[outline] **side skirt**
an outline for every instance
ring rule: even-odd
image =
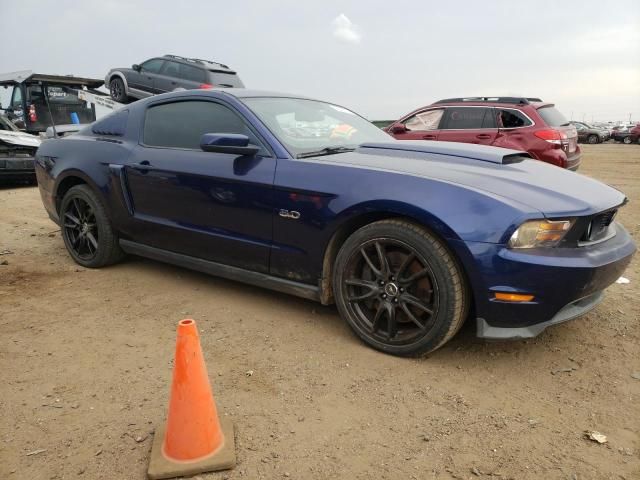
[[[122,239],[119,242],[122,249],[127,253],[140,256],[221,277],[289,294],[316,301],[320,301],[320,287],[301,283],[239,268],[168,251]]]

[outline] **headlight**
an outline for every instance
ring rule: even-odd
[[[557,245],[564,237],[571,227],[574,221],[572,218],[565,220],[536,220],[528,221],[521,225],[512,235],[508,243],[509,248],[523,248],[552,247]]]

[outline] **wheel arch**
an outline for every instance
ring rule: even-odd
[[[406,206],[411,208],[395,209],[371,210],[350,216],[342,221],[334,230],[324,250],[322,265],[322,273],[319,283],[321,304],[328,305],[333,303],[334,299],[332,282],[333,270],[336,258],[341,247],[350,236],[359,229],[365,226],[378,221],[395,219],[409,221],[427,230],[431,234],[441,241],[458,264],[464,278],[470,298],[470,307],[474,307],[474,295],[470,275],[465,264],[456,250],[450,246],[448,240],[461,240],[459,236],[444,222],[432,214],[414,207]]]
[[[67,192],[74,186],[79,185],[87,185],[96,192],[99,192],[99,189],[92,179],[82,172],[78,170],[71,170],[59,175],[54,189],[55,203],[56,212],[59,213],[62,200]]]
[[[123,82],[125,89],[125,94],[127,95],[129,94],[129,90],[128,83],[126,77],[123,73],[119,71],[114,71],[116,72],[112,72],[108,78],[108,83],[104,86],[108,89],[109,89],[109,85],[114,78],[116,77],[120,78]]]

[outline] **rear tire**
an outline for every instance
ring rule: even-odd
[[[590,144],[595,144],[599,143],[599,139],[597,135],[589,135],[587,139],[587,142]]]
[[[95,193],[86,185],[76,185],[69,189],[63,198],[60,208],[60,218],[62,235],[67,250],[76,263],[89,268],[97,268],[117,263],[125,256],[119,245],[118,238],[112,227],[103,205]]]
[[[109,85],[110,95],[113,100],[119,103],[127,103],[128,98],[123,80],[119,77],[115,77],[110,81]]]
[[[415,356],[424,355],[439,348],[454,336],[463,324],[468,312],[469,294],[463,273],[456,260],[443,243],[427,230],[413,223],[402,220],[384,220],[364,226],[351,235],[342,246],[335,261],[333,276],[333,289],[338,310],[358,337],[375,349],[398,356]]]

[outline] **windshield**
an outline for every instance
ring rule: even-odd
[[[279,139],[294,156],[326,149],[354,148],[365,142],[390,142],[393,138],[374,125],[358,115],[342,107],[318,101],[292,98],[262,97],[241,99],[266,125]]]

